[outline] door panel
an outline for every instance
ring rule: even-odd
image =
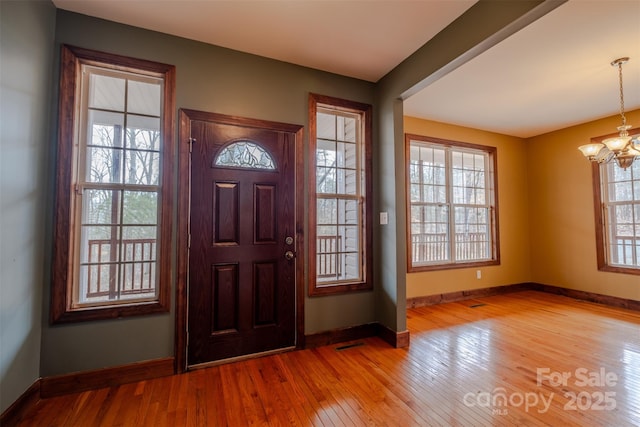
[[[238,332],[237,313],[237,305],[238,289],[239,285],[238,280],[238,264],[231,264],[229,265],[216,265],[212,266],[212,273],[213,281],[211,285],[213,289],[212,296],[212,313],[211,317],[212,321],[211,330],[213,334],[227,331]]]
[[[254,206],[256,206],[255,239],[255,243],[275,243],[276,239],[276,208],[275,187],[270,185],[256,185],[255,190],[255,197]]]
[[[295,243],[287,240],[288,236],[295,237],[294,179],[295,175],[295,133],[230,124],[192,120],[191,133],[195,141],[191,156],[191,197],[188,317],[188,365],[196,364],[288,347],[295,345],[296,308],[295,283],[295,260],[285,257],[286,251],[295,251]]]
[[[212,229],[214,233],[212,237],[213,244],[239,244],[239,221],[240,217],[239,212],[239,194],[238,196],[239,187],[238,183],[220,182],[214,183],[214,194],[213,196],[215,215],[212,216],[213,225]]]

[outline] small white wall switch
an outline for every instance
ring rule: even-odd
[[[388,224],[388,213],[386,212],[380,212],[380,223],[381,225],[385,225]]]
[[[478,280],[482,278],[482,274],[481,270],[477,270],[476,273],[476,277]]]

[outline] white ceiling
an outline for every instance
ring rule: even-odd
[[[596,1],[570,0],[536,21],[432,84],[405,102],[404,114],[522,137],[528,137],[620,113],[618,69],[609,65],[613,60],[622,57],[631,57],[623,66],[624,98],[626,112],[640,108],[640,0],[602,0]],[[639,127],[640,123],[629,123]]]
[[[475,0],[278,0],[53,0],[54,4],[59,8],[187,38],[283,61],[370,81],[377,81],[475,3]]]
[[[614,59],[625,55],[632,58],[623,68],[626,111],[640,108],[640,0],[571,0],[429,86],[405,101],[405,114],[413,116],[523,137],[529,137],[568,126],[615,114],[619,111],[618,79],[617,70],[608,64]],[[369,81],[377,81],[475,3],[471,0],[184,0],[52,0],[58,8],[166,33]]]

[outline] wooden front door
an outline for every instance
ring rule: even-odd
[[[278,130],[273,123],[243,120],[239,121],[225,116],[223,121],[190,120],[192,142],[191,165],[191,180],[187,363],[193,365],[294,346],[296,341],[296,261],[295,132]]]

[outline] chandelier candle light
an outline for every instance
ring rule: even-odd
[[[640,159],[640,140],[638,135],[634,136],[629,136],[628,131],[632,126],[626,124],[626,118],[624,112],[624,99],[622,77],[622,65],[628,61],[628,56],[614,60],[610,65],[618,67],[619,73],[620,103],[620,113],[622,120],[621,126],[617,127],[619,135],[615,137],[605,139],[600,143],[594,143],[581,146],[577,148],[590,160],[600,163],[606,163],[615,160],[621,168],[626,169],[633,164],[634,160]]]

